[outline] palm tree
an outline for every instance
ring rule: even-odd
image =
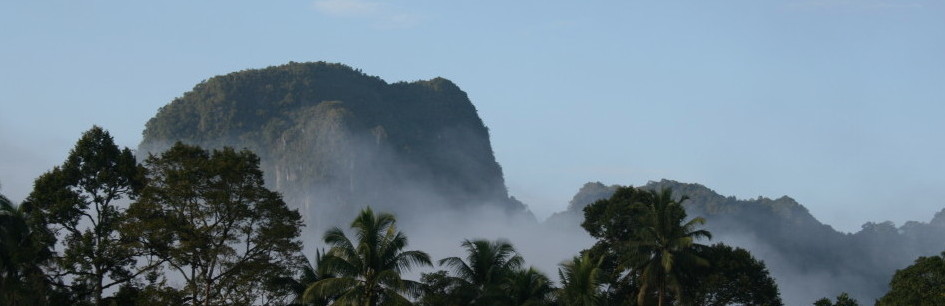
[[[692,264],[703,265],[708,264],[705,260],[695,255],[693,251],[697,248],[706,246],[694,242],[698,239],[703,238],[711,239],[711,234],[705,230],[697,230],[695,226],[704,224],[705,220],[700,217],[694,218],[683,224],[686,214],[681,203],[689,198],[684,196],[678,202],[672,199],[672,193],[668,188],[660,191],[649,191],[652,201],[645,203],[647,210],[641,218],[641,228],[637,231],[635,239],[629,242],[630,265],[638,270],[640,274],[640,289],[637,296],[638,304],[643,305],[649,290],[655,288],[658,299],[658,305],[662,306],[668,289],[673,291],[673,295],[677,300],[683,298],[682,289],[679,281],[680,269]]]
[[[551,305],[555,289],[548,277],[532,267],[528,269],[522,269],[513,271],[507,275],[501,286],[507,297],[508,305],[521,306],[530,306]]]
[[[603,258],[595,259],[586,252],[580,256],[576,256],[569,261],[562,263],[558,271],[560,279],[562,283],[562,287],[559,291],[559,302],[564,305],[585,306],[595,306],[601,304],[602,294],[601,290],[602,282],[602,273],[600,268]]]
[[[456,257],[450,257],[440,260],[439,264],[448,266],[457,277],[467,286],[478,292],[477,297],[473,299],[472,304],[488,305],[506,296],[500,287],[505,277],[510,273],[520,269],[524,262],[523,258],[518,255],[511,243],[505,240],[490,241],[482,239],[478,240],[464,240],[462,246],[467,252],[466,260]]]
[[[0,305],[33,305],[46,304],[44,295],[47,287],[40,264],[51,255],[46,248],[41,247],[35,240],[22,208],[17,208],[6,196],[0,195]]]
[[[323,271],[319,268],[324,257],[324,250],[316,250],[314,264],[310,263],[305,256],[301,256],[304,258],[304,264],[300,266],[298,278],[290,277],[281,277],[273,279],[270,285],[276,288],[286,290],[294,297],[286,306],[328,305],[328,299],[313,298],[308,301],[303,301],[305,292],[308,287],[320,280],[333,277],[333,276]]]
[[[355,232],[357,243],[353,243],[340,228],[334,228],[326,232],[324,240],[331,248],[321,261],[319,268],[328,273],[335,274],[334,278],[322,279],[309,286],[304,295],[307,302],[317,298],[333,299],[335,305],[357,305],[372,306],[381,304],[390,305],[405,305],[410,303],[402,294],[418,296],[422,288],[419,283],[401,278],[401,273],[416,265],[432,266],[429,256],[423,252],[414,250],[408,251],[403,250],[407,245],[407,238],[396,229],[394,216],[386,213],[376,214],[369,208],[365,208],[355,219],[350,226]]]

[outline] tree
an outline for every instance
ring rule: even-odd
[[[142,184],[142,170],[128,148],[119,149],[108,132],[96,125],[83,134],[62,165],[43,174],[35,181],[34,189],[24,203],[42,243],[51,249],[60,242],[64,250],[55,259],[56,269],[73,280],[71,287],[79,296],[91,295],[96,305],[104,305],[102,301],[103,290],[127,282],[143,271],[135,269],[137,255],[127,242],[126,233],[121,231],[125,210],[118,205],[119,201],[135,198]]]
[[[679,204],[688,198],[683,197],[678,202],[672,199],[672,195],[670,189],[664,189],[660,191],[649,191],[652,196],[653,202],[645,203],[648,209],[642,217],[644,226],[637,233],[636,238],[629,243],[631,258],[631,266],[641,270],[641,287],[637,297],[638,304],[643,304],[649,288],[655,287],[657,293],[658,305],[664,305],[665,293],[670,289],[678,300],[683,298],[683,288],[680,282],[680,277],[685,264],[708,265],[706,261],[694,254],[695,247],[703,246],[694,242],[701,238],[711,238],[711,234],[705,230],[699,230],[694,227],[706,223],[703,218],[697,217],[683,223],[686,216],[685,209]]]
[[[431,273],[422,273],[421,280],[423,284],[423,294],[417,304],[428,306],[453,305],[468,305],[476,296],[479,293],[471,287],[463,280],[449,275],[448,271],[442,270]]]
[[[314,264],[308,262],[307,257],[302,265],[297,277],[283,277],[272,279],[268,285],[275,288],[273,290],[288,290],[294,298],[286,305],[291,306],[318,305],[328,305],[329,299],[313,299],[308,301],[304,301],[304,294],[307,288],[319,280],[335,277],[333,275],[324,272],[324,268],[320,268],[324,257],[324,251],[316,251],[314,259]]]
[[[449,267],[459,280],[463,281],[463,286],[469,288],[477,294],[470,303],[477,305],[489,305],[506,297],[501,287],[503,280],[511,273],[521,268],[524,262],[523,258],[519,256],[509,241],[501,240],[491,242],[487,240],[463,240],[462,247],[466,249],[467,255],[465,261],[458,257],[450,257],[440,260],[439,264]]]
[[[365,208],[349,226],[355,231],[356,243],[350,240],[340,228],[333,228],[327,231],[324,238],[325,243],[331,247],[319,266],[336,277],[323,279],[312,284],[305,292],[305,299],[310,300],[318,298],[333,299],[335,304],[344,305],[358,305],[371,306],[383,304],[388,305],[405,305],[411,302],[403,295],[420,296],[423,287],[415,281],[402,279],[401,274],[415,266],[432,266],[429,255],[421,251],[403,249],[407,246],[407,237],[396,229],[394,216],[387,213],[376,214],[369,208]]]
[[[302,223],[298,212],[287,207],[279,194],[265,188],[257,156],[248,150],[236,151],[229,147],[209,152],[199,147],[178,143],[159,156],[150,156],[146,161],[149,182],[142,191],[140,199],[129,207],[129,221],[141,235],[138,242],[154,256],[164,261],[169,269],[180,275],[186,283],[184,289],[191,305],[245,305],[264,302],[277,298],[263,285],[273,279],[292,275],[292,270],[300,264],[301,243],[298,239]]]
[[[34,238],[34,234],[27,223],[27,219],[22,210],[17,207],[5,196],[0,195],[0,305],[46,305],[45,293],[49,290],[40,266],[44,261],[49,259],[51,255],[49,249],[39,244]]]
[[[877,305],[945,305],[945,251],[938,256],[921,257],[916,260],[914,264],[907,267],[905,269],[897,270],[890,282],[890,291],[879,300]]]
[[[683,284],[680,283],[680,277],[685,270],[708,263],[693,252],[702,246],[694,241],[703,238],[711,238],[711,234],[706,230],[696,229],[696,226],[704,224],[705,220],[700,217],[685,221],[686,213],[681,204],[687,197],[683,197],[678,201],[674,200],[669,189],[658,191],[643,191],[630,187],[620,187],[610,199],[601,200],[585,207],[585,221],[581,226],[599,240],[590,251],[597,256],[604,256],[606,261],[614,261],[608,272],[608,281],[621,283],[614,287],[618,290],[632,288],[636,291],[637,304],[645,304],[647,298],[655,294],[659,305],[665,304],[667,295],[679,300],[685,299]]]
[[[593,237],[597,238],[595,245],[584,252],[590,256],[601,260],[600,271],[604,288],[602,304],[631,305],[639,291],[639,271],[631,270],[625,263],[627,259],[626,245],[633,239],[636,231],[644,226],[639,217],[646,213],[647,207],[643,203],[652,202],[651,194],[636,188],[628,187],[617,187],[610,198],[598,200],[584,208],[584,220],[581,226]]]
[[[565,305],[584,306],[594,306],[602,304],[603,293],[601,291],[603,278],[601,267],[603,258],[595,259],[587,252],[579,256],[577,256],[568,261],[561,264],[558,271],[562,286],[558,294],[558,298],[559,302]]]
[[[685,288],[688,299],[694,305],[718,306],[735,304],[740,305],[783,305],[777,285],[769,273],[763,262],[756,259],[746,250],[741,248],[735,248],[719,243],[709,247],[696,249],[696,255],[711,263],[706,266],[696,267],[686,272],[682,282]]]
[[[846,292],[840,293],[840,295],[836,297],[836,301],[832,302],[826,297],[819,300],[815,301],[813,305],[818,306],[857,306],[859,305],[857,301],[849,296]],[[896,305],[921,305],[919,304],[893,304]],[[937,304],[927,304],[930,305],[939,305]]]
[[[503,304],[513,306],[529,306],[550,305],[553,300],[555,289],[548,277],[531,267],[527,269],[521,269],[515,270],[508,274],[503,280],[501,287],[507,299],[494,304],[502,305]]]

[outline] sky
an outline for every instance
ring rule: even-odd
[[[446,77],[466,91],[490,131],[493,148],[511,194],[525,202],[539,218],[563,209],[581,185],[590,181],[635,186],[663,178],[706,185],[721,194],[745,198],[790,196],[806,206],[817,219],[843,231],[856,231],[866,221],[927,221],[945,206],[945,119],[945,2],[929,0],[668,1],[381,1],[370,0],[236,1],[32,1],[6,0],[0,2],[0,192],[17,202],[26,197],[35,178],[62,162],[82,132],[96,124],[110,131],[120,145],[136,148],[146,121],[161,107],[207,78],[236,71],[304,61],[340,62],[393,82]]]

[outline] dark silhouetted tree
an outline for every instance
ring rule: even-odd
[[[703,246],[695,242],[699,239],[712,237],[708,231],[696,228],[706,221],[700,217],[686,221],[686,213],[681,204],[687,197],[675,201],[669,188],[658,191],[643,191],[630,187],[620,187],[611,198],[594,202],[585,208],[585,222],[581,225],[598,241],[590,251],[594,256],[604,256],[607,279],[612,284],[615,291],[626,292],[636,291],[637,304],[645,304],[648,298],[655,296],[658,305],[664,305],[668,296],[679,302],[685,302],[684,287],[680,280],[682,275],[689,269],[706,265],[706,261],[696,255],[695,250]]]
[[[508,297],[501,287],[505,278],[511,273],[521,268],[524,263],[523,259],[515,250],[510,242],[503,240],[492,241],[484,240],[466,240],[461,244],[467,253],[465,261],[458,257],[450,257],[440,260],[440,264],[448,267],[455,276],[463,282],[463,286],[472,289],[466,289],[475,292],[473,299],[469,302],[475,305],[491,305]]]
[[[142,184],[142,170],[128,148],[119,149],[108,132],[96,125],[83,134],[62,165],[55,168],[36,179],[33,190],[25,202],[36,231],[42,234],[41,241],[51,248],[59,243],[63,251],[55,257],[55,274],[68,276],[72,283],[71,288],[79,297],[90,296],[96,305],[103,305],[102,296],[105,289],[127,282],[145,270],[136,268],[136,251],[128,242],[128,232],[121,232],[125,211],[118,203],[123,200],[134,199]]]
[[[17,207],[5,196],[0,195],[0,305],[47,305],[46,295],[49,290],[41,265],[52,257],[49,249],[37,242],[22,210]]]
[[[741,248],[735,248],[722,244],[716,244],[711,246],[696,249],[696,255],[706,260],[709,265],[694,268],[686,272],[682,280],[689,301],[694,305],[716,306],[729,305],[783,305],[777,285],[769,273],[763,262],[756,259],[746,250]]]
[[[553,302],[556,289],[549,278],[534,268],[530,267],[531,268],[514,270],[505,277],[500,287],[505,294],[505,299],[494,304],[495,305],[524,306],[534,306],[549,305]]]
[[[279,194],[265,188],[258,157],[248,150],[236,151],[230,148],[208,152],[199,147],[178,143],[159,156],[152,156],[147,159],[148,184],[142,191],[140,199],[129,207],[129,221],[141,235],[140,243],[155,256],[165,261],[168,268],[181,276],[186,284],[183,290],[193,305],[245,305],[270,301],[279,298],[264,285],[272,280],[292,275],[302,260],[299,255],[301,244],[298,238],[303,224],[297,211],[288,209]]]
[[[838,296],[836,298],[835,302],[831,302],[829,298],[823,298],[814,302],[813,305],[818,306],[857,306],[859,305],[857,301],[849,296],[845,291]],[[919,305],[917,304],[895,304],[898,305]],[[935,305],[934,303],[929,305]]]
[[[602,258],[596,260],[587,252],[561,264],[558,271],[562,286],[558,293],[558,302],[565,305],[584,306],[594,306],[601,305],[603,297],[602,286],[603,277],[601,268]]]
[[[334,228],[326,232],[324,240],[331,247],[321,262],[319,268],[336,276],[320,280],[309,286],[305,293],[305,300],[330,299],[337,305],[361,305],[365,306],[384,305],[405,305],[410,303],[405,295],[415,297],[420,296],[422,289],[421,284],[414,281],[402,279],[400,275],[415,266],[432,266],[429,256],[424,252],[413,250],[403,250],[407,245],[407,237],[396,229],[394,216],[386,213],[375,214],[370,208],[365,208],[349,226],[354,230],[357,241],[350,240],[340,228]]]

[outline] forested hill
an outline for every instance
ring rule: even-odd
[[[292,64],[237,72],[208,79],[162,108],[147,123],[138,155],[162,151],[177,141],[212,148],[227,146],[250,149],[259,155],[267,184],[283,193],[289,206],[298,206],[310,225],[321,219],[343,216],[367,205],[396,212],[427,210],[438,204],[453,208],[492,206],[511,211],[524,211],[524,205],[508,196],[501,169],[494,157],[488,131],[465,93],[449,80],[438,78],[425,81],[389,83],[344,65],[322,62]]]
[[[676,196],[686,195],[690,198],[683,203],[690,217],[701,216],[707,219],[706,227],[713,233],[716,241],[722,241],[746,248],[766,263],[777,280],[788,305],[791,298],[806,298],[799,301],[808,302],[824,296],[835,296],[845,290],[862,301],[872,301],[888,291],[888,283],[896,269],[903,269],[920,256],[931,256],[939,254],[945,246],[945,210],[938,213],[928,223],[911,221],[897,227],[891,222],[865,223],[860,231],[853,233],[839,232],[815,219],[806,208],[790,197],[743,199],[723,196],[702,185],[663,180],[649,183],[639,188],[651,190],[671,188]],[[583,208],[600,199],[609,197],[618,186],[608,186],[597,182],[585,184],[574,197],[566,211],[551,216],[545,223],[555,227],[578,227],[583,218]]]

